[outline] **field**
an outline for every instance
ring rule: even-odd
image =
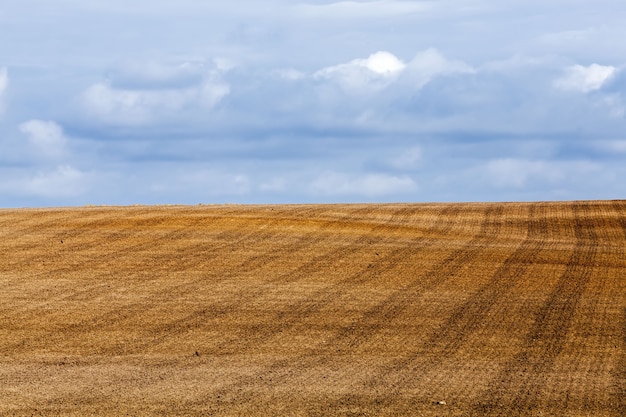
[[[622,417],[626,415],[626,201],[592,201],[588,202],[445,204],[100,207],[0,210],[0,416],[591,416]]]

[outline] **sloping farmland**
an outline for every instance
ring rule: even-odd
[[[626,201],[448,204],[100,207],[0,210],[0,416],[576,416],[619,417],[626,416]]]

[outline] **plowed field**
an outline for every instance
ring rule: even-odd
[[[0,416],[378,416],[591,416],[622,417],[626,415],[626,201],[547,203],[342,205],[102,207],[0,210]]]

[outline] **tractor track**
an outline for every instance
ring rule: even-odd
[[[251,387],[265,374],[271,374],[273,383],[278,384],[291,377],[292,365],[299,364],[302,370],[323,364],[329,361],[329,357],[322,355],[328,347],[321,347],[319,343],[312,351],[308,350],[298,357],[281,359],[263,368],[257,372],[235,381],[221,389],[217,395],[226,399],[228,391],[240,391],[246,387]],[[492,233],[494,225],[498,230],[497,223],[493,221],[503,212],[501,208],[488,209],[484,216],[482,224],[476,236],[462,247],[444,260],[445,267],[452,269],[451,264],[455,262],[462,262],[470,256],[467,252]],[[287,330],[301,323],[306,316],[318,311],[325,306],[338,299],[340,295],[332,291],[321,291],[317,298],[318,302],[303,311],[301,307],[292,315],[279,317],[275,331],[269,333],[278,333],[278,330]],[[334,347],[347,339],[352,339],[352,343],[360,340],[352,338],[349,331],[343,329],[329,341],[328,346]],[[438,279],[425,279],[426,287],[438,285]],[[388,300],[372,310],[369,315],[384,310],[384,306]],[[360,273],[352,276],[351,278],[361,282]],[[442,213],[451,215],[454,210],[444,209]],[[389,317],[400,312],[398,311],[388,311]],[[401,292],[397,292],[391,299],[399,296]],[[385,321],[381,319],[380,329],[384,325]],[[377,329],[373,328],[370,336],[375,333]],[[342,398],[338,402],[344,403],[346,399]],[[443,229],[447,232],[450,231],[451,227]],[[361,335],[360,342],[366,339]],[[395,258],[395,252],[390,255]],[[350,283],[352,279],[344,281]]]
[[[158,341],[174,338],[192,328],[200,326],[207,320],[216,320],[223,316],[236,314],[256,299],[261,298],[267,289],[261,288],[251,291],[239,291],[229,298],[216,305],[205,305],[182,318],[165,323],[152,331],[163,336]],[[357,237],[357,241],[339,249],[333,248],[306,262],[297,269],[267,280],[267,284],[276,283],[292,283],[307,277],[307,274],[318,272],[322,260],[327,263],[333,263],[350,255],[354,250],[354,246],[361,246],[366,239],[380,240],[384,238]],[[248,272],[258,269],[274,260],[279,260],[285,257],[285,251],[293,254],[300,251],[304,251],[313,245],[321,244],[319,238],[312,238],[312,234],[305,234],[296,245],[290,243],[271,254],[267,254],[248,260],[242,264],[246,266]],[[237,349],[241,349],[247,344],[262,342],[262,338],[256,337],[248,340],[242,340]],[[392,218],[407,214],[410,210],[404,207],[393,212]],[[386,223],[372,226],[372,230],[382,231],[389,227]],[[325,293],[326,289],[316,292],[311,298],[315,299],[320,293]],[[285,325],[279,318],[285,313],[277,313],[276,320]],[[268,339],[274,335],[270,332],[263,338]],[[333,223],[327,223],[323,227],[329,227]],[[367,213],[368,209],[361,211]]]
[[[579,221],[580,213],[586,207],[575,203],[572,208],[577,216],[575,227],[576,247],[567,263],[567,267],[550,293],[546,301],[536,313],[532,327],[525,337],[525,342],[522,348],[505,366],[490,390],[482,396],[485,400],[474,410],[474,415],[488,416],[500,416],[509,415],[511,409],[522,410],[530,414],[536,410],[542,393],[546,388],[537,376],[551,368],[562,350],[577,306],[591,277],[591,272],[588,265],[592,265],[597,248],[589,242],[595,239],[596,234],[593,228],[586,227]]]

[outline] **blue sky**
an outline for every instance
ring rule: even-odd
[[[243,0],[238,2],[137,0],[23,0],[1,5],[0,22],[0,207],[120,204],[279,203],[562,200],[577,199],[615,199],[626,197],[626,4],[617,0],[535,0],[327,1]]]

